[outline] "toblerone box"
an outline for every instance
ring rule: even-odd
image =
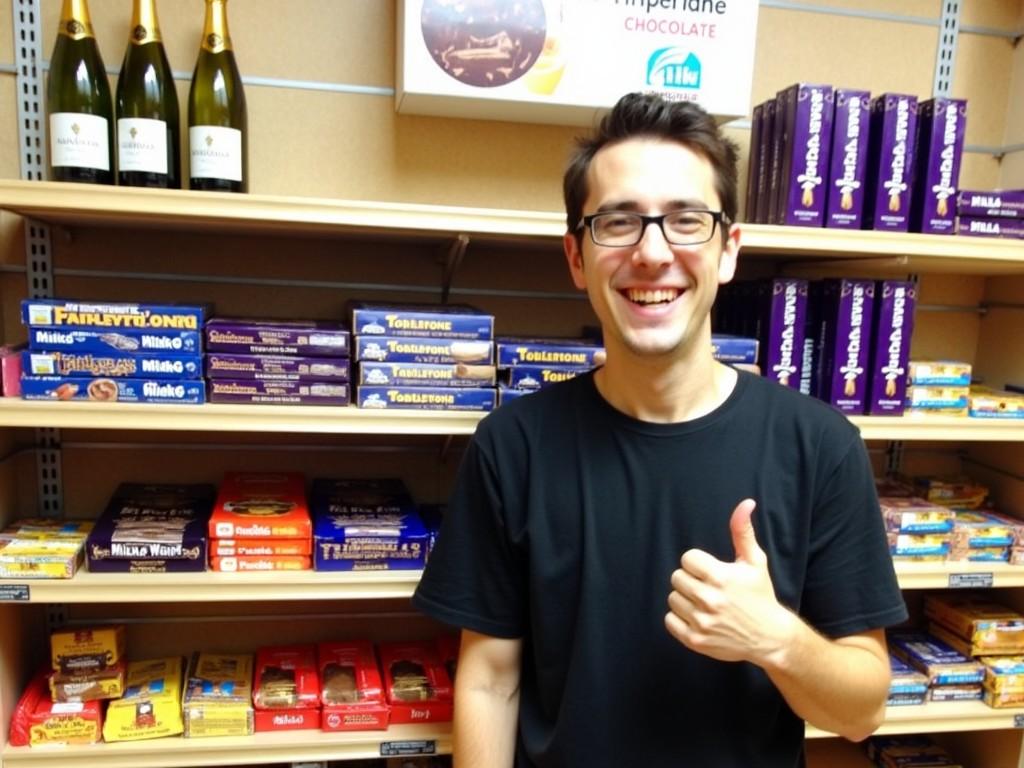
[[[870,95],[868,91],[849,89],[836,89],[835,96],[832,145],[825,222],[827,228],[861,228],[866,190],[866,175],[870,122]]]
[[[956,196],[959,178],[966,120],[966,100],[937,97],[919,104],[916,166],[911,209],[911,231],[932,234],[955,234]]]
[[[900,416],[905,408],[906,383],[917,290],[915,283],[907,281],[895,281],[885,280],[876,284],[875,319],[875,332],[869,366],[870,386],[868,414]]]
[[[160,659],[132,662],[128,664],[125,693],[123,698],[109,702],[103,730],[104,742],[141,740],[181,734],[184,730],[181,705],[182,681],[182,661],[179,656]]]
[[[824,220],[826,201],[826,184],[832,135],[833,103],[833,90],[831,86],[800,83],[787,88],[785,122],[787,126],[788,139],[783,149],[779,210],[775,223],[794,226],[822,227]]]
[[[378,304],[367,302],[357,302],[352,305],[352,334],[377,336],[491,340],[494,334],[494,317],[483,313],[471,307],[460,305],[422,305]]]
[[[918,107],[917,98],[913,95],[886,93],[873,100],[868,157],[868,183],[863,228],[868,229],[906,232],[909,228],[911,192]]]

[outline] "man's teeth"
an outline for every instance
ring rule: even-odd
[[[627,298],[634,303],[647,304],[653,304],[669,302],[675,300],[679,294],[678,289],[662,289],[652,290],[626,289]]]

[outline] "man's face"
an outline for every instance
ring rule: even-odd
[[[578,244],[574,232],[565,236],[565,251],[575,286],[585,289],[602,327],[610,357],[622,354],[650,357],[684,354],[695,341],[702,343],[718,285],[732,279],[739,245],[739,229],[734,227],[724,245],[719,227],[707,243],[685,246],[669,245],[658,226],[647,225],[638,244],[621,247],[597,246],[586,231]],[[589,194],[583,206],[584,215],[607,211],[627,211],[653,216],[681,209],[720,210],[720,201],[714,189],[712,168],[707,160],[677,143],[651,138],[635,138],[603,148],[595,155],[589,170]]]

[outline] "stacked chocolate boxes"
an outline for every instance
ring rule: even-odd
[[[872,100],[868,91],[799,83],[778,92],[776,96],[753,109],[750,160],[745,208],[747,221],[770,224],[951,234],[954,230],[954,206],[964,141],[966,101],[939,97],[920,103],[913,94],[883,93]]]
[[[203,306],[143,304],[135,303],[98,303],[53,299],[29,299],[22,302],[22,321],[28,326],[29,348],[23,355],[22,398],[37,400],[87,400],[99,402],[160,403],[199,404],[205,401],[205,387],[202,379],[201,332],[208,309]]]
[[[1024,189],[1017,190],[961,191],[957,199],[958,224],[957,233],[961,235],[989,237],[1016,238],[1024,238]]]
[[[495,407],[494,318],[470,307],[443,305],[409,305],[356,303],[351,306],[351,318],[358,372],[357,404],[362,408],[490,411]]]
[[[219,571],[240,571],[307,570],[311,569],[312,525],[306,501],[304,477],[298,473],[255,473],[233,472],[227,474],[220,488],[209,524],[211,570]]]
[[[350,334],[342,324],[328,321],[301,320],[291,321],[214,318],[206,326],[207,357],[206,362],[210,402],[221,403],[323,405],[348,405],[350,401]]]
[[[124,483],[119,486],[88,536],[86,550],[89,570],[93,572],[149,573],[162,572],[205,571],[207,566],[208,543],[207,528],[216,492],[212,484],[178,485]]]
[[[500,381],[499,404],[576,376],[604,363],[605,351],[603,347],[595,343],[580,339],[544,339],[513,337],[504,337],[497,340],[497,358]]]
[[[969,390],[971,380],[972,366],[967,362],[951,360],[928,360],[913,360],[909,363],[906,401],[907,409],[912,412],[927,415],[968,416]]]

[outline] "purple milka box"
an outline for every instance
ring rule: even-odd
[[[763,351],[762,371],[765,376],[781,384],[794,388],[799,388],[803,345],[804,323],[809,283],[803,279],[775,278],[760,284],[762,320],[760,347]]]
[[[206,376],[210,378],[250,379],[274,381],[323,380],[341,382],[348,382],[350,378],[350,360],[346,357],[306,357],[279,355],[250,355],[210,352],[205,355]]]
[[[985,218],[965,216],[960,216],[958,226],[957,234],[961,235],[1017,239],[1024,238],[1024,221],[1006,218]]]
[[[761,136],[763,129],[764,103],[755,106],[752,111],[750,139],[748,157],[748,172],[744,213],[745,220],[749,223],[756,223],[756,206],[759,166],[762,158],[760,153],[761,145]]]
[[[264,381],[252,379],[208,379],[208,401],[212,403],[235,403],[258,404],[346,406],[350,404],[350,391],[348,383],[338,382],[301,380],[295,381]]]
[[[916,284],[908,281],[887,280],[876,283],[875,320],[875,330],[869,365],[870,380],[868,415],[898,416],[904,412],[908,365],[917,292]]]
[[[874,280],[842,279],[824,280],[822,287],[821,313],[824,343],[819,363],[823,387],[818,397],[844,413],[861,414],[865,411],[869,388],[868,364],[875,288]]]
[[[964,140],[967,100],[937,97],[919,104],[918,119],[917,155],[911,209],[911,231],[929,234],[955,234],[956,198]]]
[[[817,377],[816,365],[820,352],[818,341],[821,318],[822,280],[809,282],[807,303],[805,308],[804,321],[804,335],[801,351],[800,375],[798,389],[803,394],[816,397],[820,388],[820,382]]]
[[[775,224],[779,219],[782,206],[783,167],[784,151],[790,137],[790,127],[786,121],[788,110],[788,91],[782,90],[776,94],[776,104],[775,125],[772,138],[771,161],[771,174],[769,184],[769,196],[767,217],[764,223]]]
[[[957,212],[962,216],[1009,218],[1024,218],[1024,188],[1015,190],[960,190],[957,201]]]
[[[777,103],[775,99],[771,99],[763,103],[762,127],[759,139],[756,197],[754,203],[754,221],[759,224],[768,222],[774,141],[776,126]]]
[[[826,184],[832,134],[833,102],[832,86],[797,83],[786,89],[785,105],[786,111],[785,120],[787,140],[783,149],[777,218],[775,223],[793,226],[821,227],[824,222],[826,202]]]
[[[890,231],[908,231],[918,106],[916,97],[912,95],[888,93],[881,95],[872,101],[868,162],[868,183],[863,228]]]
[[[862,225],[866,185],[867,157],[870,130],[870,95],[869,91],[850,89],[836,89],[835,96],[832,149],[830,165],[825,224],[829,228],[845,228],[860,229]]]
[[[207,350],[213,352],[231,352],[243,354],[299,355],[337,357],[345,357],[350,355],[350,338],[348,329],[340,323],[330,321],[304,320],[285,321],[230,318],[213,318],[207,322],[204,330]]]

